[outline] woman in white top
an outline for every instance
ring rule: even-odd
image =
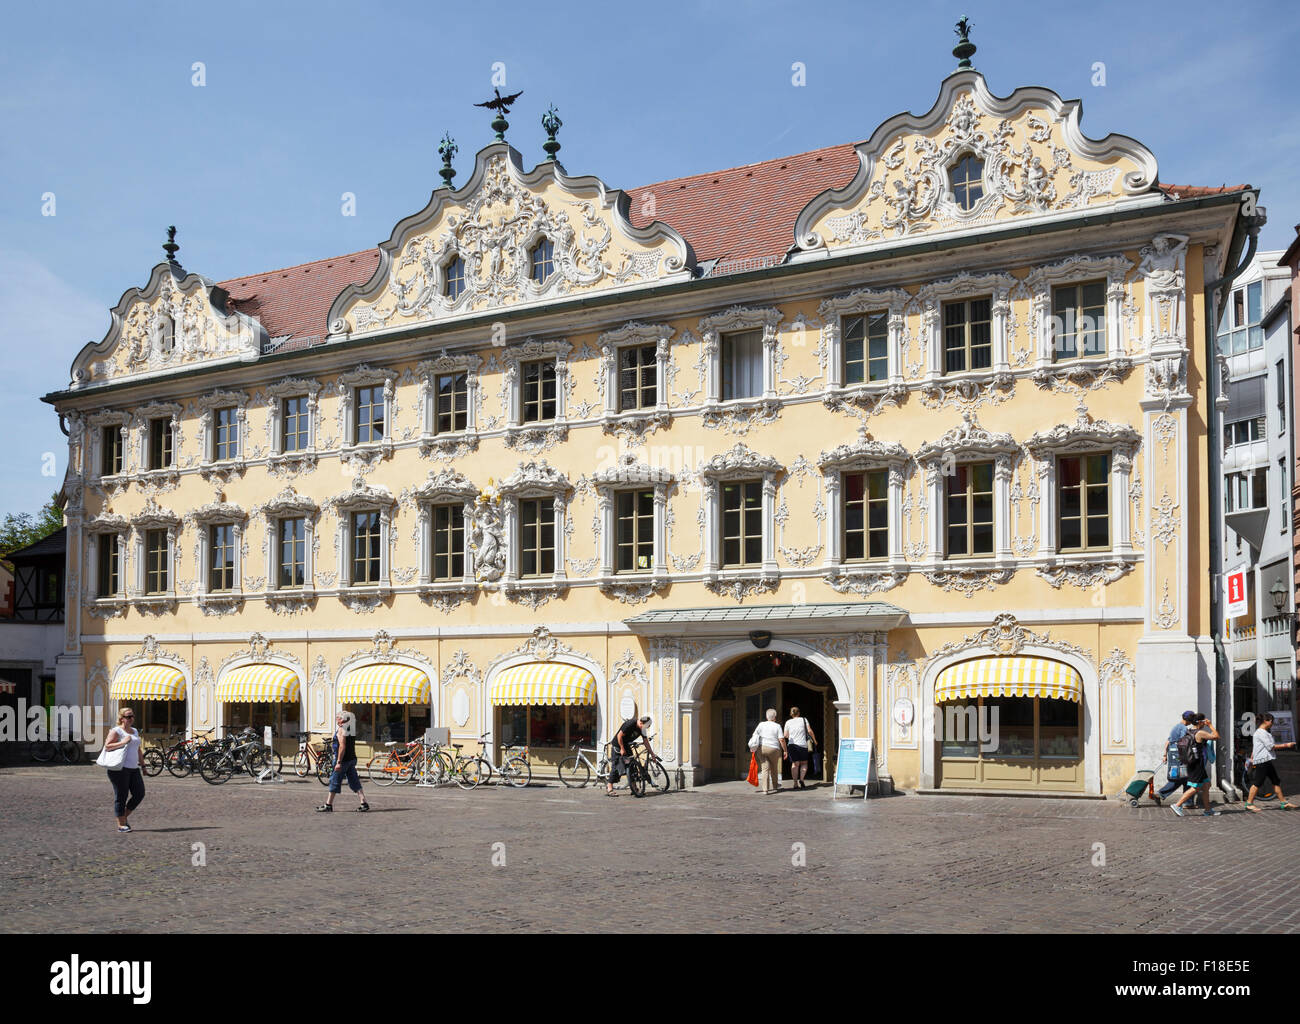
[[[801,716],[798,706],[790,709],[790,717],[785,726],[784,735],[787,742],[787,755],[791,764],[791,775],[794,787],[798,789],[806,789],[806,779],[810,749],[816,744],[816,738],[807,719]]]
[[[777,710],[768,708],[765,721],[758,724],[750,741],[750,749],[756,754],[760,770],[758,793],[764,795],[782,789],[778,781],[781,759],[785,754],[786,742],[780,726],[777,723]]]
[[[107,736],[103,749],[109,752],[125,748],[121,766],[108,769],[108,775],[114,790],[114,812],[117,818],[119,834],[132,831],[127,820],[129,815],[144,799],[145,789],[139,763],[141,738],[134,726],[134,711],[125,707],[119,714],[118,724]]]

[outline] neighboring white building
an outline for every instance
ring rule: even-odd
[[[1219,350],[1227,359],[1229,403],[1224,415],[1223,457],[1225,530],[1223,548],[1223,570],[1247,567],[1248,614],[1227,622],[1227,648],[1233,676],[1235,714],[1292,708],[1295,652],[1292,640],[1292,530],[1290,473],[1293,425],[1289,269],[1277,266],[1281,252],[1259,252],[1249,268],[1233,283],[1218,331]]]

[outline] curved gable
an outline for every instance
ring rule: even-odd
[[[546,161],[525,174],[519,153],[505,143],[493,143],[479,152],[469,181],[459,190],[437,189],[424,210],[400,222],[380,249],[380,262],[370,281],[343,289],[328,314],[331,336],[377,332],[467,316],[493,309],[541,302],[565,295],[658,283],[690,277],[694,258],[683,236],[659,221],[637,229],[628,218],[629,197],[592,176],[570,178],[557,162]],[[531,250],[543,236],[554,245],[554,272],[541,284],[531,279]],[[445,267],[457,256],[464,261],[464,291],[454,299],[445,294]]]
[[[1020,88],[1004,99],[992,95],[979,72],[963,70],[946,78],[934,107],[924,116],[902,113],[883,123],[867,141],[857,146],[860,168],[847,187],[823,191],[801,212],[794,228],[800,248],[834,250],[866,247],[917,234],[954,232],[1022,218],[1043,218],[1067,212],[1130,201],[1154,192],[1158,169],[1154,155],[1134,139],[1114,134],[1092,141],[1080,131],[1081,104],[1041,87]],[[981,198],[965,210],[955,199],[948,171],[968,154],[982,161]]]

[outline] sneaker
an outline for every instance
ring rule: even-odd
[[[318,812],[332,812],[332,806],[329,804],[323,804],[316,807],[315,810]]]
[[[361,812],[365,812],[370,809],[370,805],[366,802],[363,801],[356,809],[356,811]]]
[[[1185,813],[1183,809],[1180,805],[1172,805],[1171,808],[1176,815],[1180,817],[1184,816]]]
[[[128,833],[133,831],[129,825],[120,825],[117,830],[120,833]]]
[[[1202,816],[1219,816],[1221,813],[1221,811],[1216,809],[1210,809],[1202,812]]]

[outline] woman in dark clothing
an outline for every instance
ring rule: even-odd
[[[332,812],[332,804],[336,795],[341,792],[342,784],[345,777],[351,790],[359,795],[360,803],[356,810],[365,812],[370,809],[364,794],[357,768],[357,757],[355,749],[355,731],[350,714],[340,712],[336,717],[336,730],[333,741],[336,752],[335,767],[330,779],[327,801],[315,809],[320,812]]]

